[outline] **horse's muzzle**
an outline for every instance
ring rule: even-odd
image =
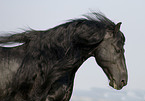
[[[123,88],[123,87],[127,85],[127,80],[123,79],[119,82],[114,81],[116,80],[110,80],[110,81],[109,85],[115,89],[119,90]]]

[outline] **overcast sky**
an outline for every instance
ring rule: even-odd
[[[78,18],[82,17],[83,14],[88,14],[91,10],[96,11],[100,11],[105,14],[108,18],[117,23],[121,21],[122,23],[121,30],[124,34],[126,38],[125,49],[125,53],[127,66],[129,74],[129,80],[128,85],[123,89],[145,89],[145,53],[145,0],[0,0],[0,33],[18,32],[23,31],[20,29],[25,29],[32,28],[36,30],[43,30],[48,29],[65,22],[69,19]],[[77,73],[75,80],[74,90],[82,90],[80,89],[87,90],[97,87],[98,88],[104,88],[108,89],[112,88],[108,86],[108,80],[106,76],[101,69],[96,63],[94,59],[95,58],[90,58],[81,66]]]

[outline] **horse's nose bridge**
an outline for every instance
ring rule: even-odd
[[[120,63],[118,63],[118,65],[120,76],[120,80],[127,83],[128,77],[127,69],[125,60],[124,57]]]

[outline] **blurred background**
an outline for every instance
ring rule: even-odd
[[[115,90],[109,86],[108,80],[106,76],[103,72],[101,68],[97,65],[93,57],[89,58],[80,68],[76,74],[73,93],[71,101],[125,101],[145,101],[145,69],[144,65],[145,59],[144,60],[145,54],[145,30],[144,32],[145,26],[145,0],[0,0],[0,33],[10,33],[21,32],[25,29],[26,30],[30,28],[37,30],[45,30],[56,26],[65,22],[70,19],[81,18],[83,14],[87,14],[93,11],[100,11],[106,15],[110,19],[116,23],[122,22],[121,30],[124,34],[126,38],[125,49],[125,54],[129,77],[128,85],[120,91]]]

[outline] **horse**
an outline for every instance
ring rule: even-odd
[[[106,75],[109,80],[109,85],[117,90],[123,89],[122,88],[127,85],[128,77],[127,69],[125,60],[124,51],[125,36],[120,30],[121,22],[116,24],[107,18],[104,14],[97,12],[92,12],[91,15],[87,15],[83,18],[76,19],[70,20],[62,24],[50,29],[46,30],[33,30],[33,29],[22,32],[0,37],[0,97],[0,101],[69,101],[73,91],[74,80],[75,74],[81,65],[90,57],[95,57],[97,63],[102,69]],[[20,43],[22,44],[17,46],[11,47],[5,47],[1,45],[11,44],[9,43]]]

